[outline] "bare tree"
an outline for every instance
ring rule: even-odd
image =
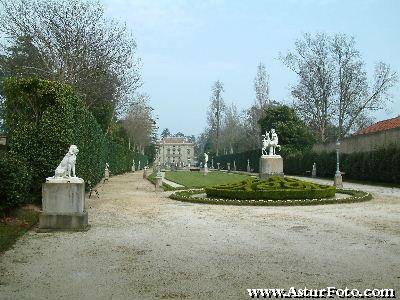
[[[261,61],[257,67],[257,73],[254,80],[255,99],[255,103],[251,107],[245,111],[246,124],[246,130],[248,138],[247,144],[250,145],[250,148],[255,148],[259,146],[259,139],[261,134],[261,130],[258,121],[265,116],[264,114],[266,109],[271,103],[269,92],[269,77],[266,71],[266,67]]]
[[[314,37],[309,34],[305,34],[303,38],[296,41],[295,46],[295,52],[290,52],[285,56],[281,56],[281,61],[299,76],[299,82],[292,90],[292,94],[296,100],[295,106],[298,112],[302,117],[316,132],[320,140],[324,142],[327,138],[327,130],[333,114],[333,98],[334,93],[333,70],[334,69],[329,51],[330,39],[326,34],[318,34]]]
[[[237,152],[243,149],[242,145],[246,145],[246,138],[244,129],[241,120],[241,118],[236,106],[232,103],[231,105],[227,106],[224,112],[223,124],[221,132],[222,132],[221,143],[221,148],[224,149],[224,152],[232,153]]]
[[[387,102],[391,100],[390,89],[398,82],[397,74],[388,65],[381,62],[376,65],[374,81],[372,85],[368,82],[367,74],[364,69],[364,64],[359,52],[355,47],[354,38],[341,34],[330,36],[326,34],[317,34],[313,36],[306,33],[303,38],[295,42],[295,52],[290,52],[286,55],[281,57],[282,61],[299,76],[298,84],[292,88],[292,94],[296,100],[295,107],[304,120],[314,129],[320,141],[325,142],[328,137],[328,131],[333,125],[337,128],[336,137],[341,138],[371,121],[370,112],[384,107]]]
[[[16,45],[21,37],[26,37],[31,47],[35,48],[35,64],[30,60],[25,61],[19,60],[15,75],[28,75],[34,71],[43,77],[69,83],[85,96],[86,102],[89,107],[110,108],[112,112],[109,116],[97,115],[98,123],[104,123],[107,131],[116,113],[129,106],[130,97],[140,85],[139,62],[135,55],[136,44],[132,35],[124,25],[106,18],[102,7],[98,1],[82,0],[59,1],[55,0],[0,0],[1,8],[0,24],[3,37],[3,47],[7,48],[11,45]],[[95,116],[101,109],[93,109]]]
[[[353,37],[348,37],[342,34],[336,34],[332,39],[332,54],[335,65],[335,71],[337,86],[337,96],[335,102],[335,109],[336,107],[335,117],[338,129],[338,137],[343,137],[353,130],[356,130],[370,122],[369,112],[384,108],[387,102],[391,100],[390,90],[397,81],[397,74],[390,69],[390,66],[382,62],[378,63],[375,68],[374,81],[373,85],[370,89],[368,82],[366,73],[364,70],[364,65],[359,52],[355,47],[355,41]]]
[[[256,76],[254,80],[254,86],[256,98],[256,104],[261,111],[264,110],[269,103],[270,102],[269,93],[269,76],[267,75],[266,68],[264,64],[260,62],[257,68],[257,72]]]
[[[222,95],[224,91],[223,84],[218,80],[213,84],[212,89],[212,94],[210,102],[210,105],[208,113],[208,122],[211,129],[215,138],[215,150],[217,156],[219,154],[220,138],[222,121],[224,109],[225,109],[225,105],[223,100]]]
[[[153,108],[150,107],[149,103],[149,96],[145,94],[137,94],[134,100],[131,104],[126,117],[123,122],[125,128],[128,135],[129,140],[132,141],[132,144],[135,149],[143,153],[146,146],[153,142],[154,133],[156,128],[156,124],[155,120],[153,116]]]

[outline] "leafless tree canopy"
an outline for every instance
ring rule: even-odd
[[[253,105],[244,112],[244,116],[246,120],[245,124],[244,124],[247,136],[247,143],[251,148],[255,148],[259,147],[261,132],[258,122],[261,118],[266,117],[264,115],[266,107],[271,104],[269,84],[269,77],[266,71],[266,68],[264,64],[260,62],[257,68],[257,72],[254,81],[255,101]]]
[[[22,43],[31,50],[32,59],[19,61],[11,69],[14,73],[9,75],[15,75],[25,76],[34,73],[47,78],[69,83],[85,96],[87,104],[90,108],[95,107],[99,110],[104,104],[112,110],[109,122],[116,113],[126,107],[134,91],[140,86],[139,61],[135,56],[136,42],[126,26],[105,17],[103,9],[99,2],[87,0],[72,0],[68,1],[46,0],[0,0],[1,8],[0,24],[3,38],[6,42],[3,46],[4,51]],[[12,53],[6,51],[7,56]]]
[[[281,61],[298,75],[299,80],[297,85],[293,87],[292,94],[296,100],[295,105],[299,113],[303,118],[315,131],[321,141],[326,141],[328,137],[328,128],[337,127],[336,137],[342,138],[370,121],[370,111],[382,109],[387,102],[391,100],[390,90],[397,81],[397,74],[386,64],[381,62],[376,65],[374,81],[371,85],[368,80],[364,64],[359,52],[355,47],[354,38],[341,34],[330,36],[326,34],[317,34],[313,36],[309,34],[305,34],[302,39],[296,41],[295,50],[281,57]]]
[[[220,139],[221,133],[221,129],[223,114],[225,108],[225,104],[223,100],[222,95],[224,91],[223,84],[219,80],[214,83],[212,88],[212,92],[208,114],[208,123],[215,138],[215,149],[217,156],[219,153]]]
[[[260,110],[263,110],[270,103],[269,88],[269,77],[266,71],[266,67],[263,63],[259,63],[256,76],[254,80],[255,98],[256,105],[257,105]]]
[[[146,146],[153,142],[152,138],[154,133],[156,129],[156,123],[154,119],[153,112],[153,108],[150,107],[149,102],[149,96],[145,94],[138,94],[128,108],[126,117],[123,122],[125,128],[132,146],[138,151],[143,152]]]

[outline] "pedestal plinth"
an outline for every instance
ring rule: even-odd
[[[334,186],[336,186],[338,188],[342,189],[343,187],[343,185],[342,176],[340,172],[336,172],[334,178]]]
[[[83,180],[79,178],[49,178],[42,186],[42,201],[43,211],[39,217],[39,232],[60,231],[84,231],[89,229],[88,218],[88,214],[85,208],[85,184]]]
[[[207,176],[209,172],[209,170],[207,166],[205,167],[201,170],[204,176]]]
[[[279,155],[262,155],[260,159],[259,172],[259,177],[262,179],[267,179],[270,177],[274,176],[278,176],[282,177],[284,176],[283,169],[283,160],[281,156]]]

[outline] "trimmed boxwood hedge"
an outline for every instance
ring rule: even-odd
[[[147,157],[130,151],[127,144],[117,138],[104,133],[94,117],[88,109],[85,103],[74,91],[71,86],[61,83],[33,78],[10,78],[5,81],[4,88],[6,97],[5,106],[5,122],[8,133],[7,141],[8,147],[8,152],[26,164],[26,169],[29,174],[26,178],[32,197],[41,200],[41,186],[47,176],[54,176],[54,170],[67,152],[71,144],[77,145],[79,152],[76,164],[77,175],[93,185],[98,183],[104,175],[105,162],[109,162],[111,174],[116,175],[130,170],[133,157],[137,163],[141,160],[141,165],[145,164]],[[0,199],[0,206],[7,206],[12,204],[3,199],[10,199],[10,193],[4,198]],[[17,188],[16,193],[22,196],[26,194],[22,188]],[[22,201],[13,196],[16,204]],[[25,196],[25,202],[29,200]]]
[[[340,169],[344,173],[344,179],[362,180],[364,181],[399,184],[400,180],[400,146],[394,144],[387,147],[367,152],[357,152],[346,154],[340,154]],[[323,152],[319,153],[313,152],[308,152],[285,157],[284,162],[284,169],[285,173],[295,175],[305,175],[307,171],[310,171],[314,162],[316,163],[318,177],[328,177],[332,178],[336,169],[336,153],[332,152]]]
[[[28,167],[26,162],[17,157],[11,153],[7,153],[0,155],[0,215],[1,217],[1,212],[9,208],[12,208],[22,204],[29,198],[29,194],[31,181],[31,173]]]
[[[397,143],[387,147],[365,152],[358,152],[346,154],[341,152],[340,157],[340,170],[345,173],[344,179],[359,180],[380,183],[386,183],[398,185],[400,182],[400,147]],[[328,178],[333,178],[336,170],[336,152],[324,152],[318,153],[311,151],[303,153],[287,154],[282,152],[284,173],[290,175],[310,176],[314,161],[317,167],[317,177]],[[214,168],[218,161],[225,170],[228,162],[232,165],[234,160],[236,162],[237,170],[246,171],[247,167],[247,159],[249,159],[251,168],[255,172],[259,171],[260,148],[240,153],[219,156],[214,158]]]
[[[213,198],[238,199],[266,199],[275,200],[298,199],[317,199],[334,197],[336,189],[334,186],[329,186],[303,181],[297,179],[284,177],[271,177],[266,180],[261,180],[257,178],[251,177],[247,180],[232,184],[227,184],[210,187],[205,189],[207,196]]]
[[[283,200],[261,199],[256,200],[254,199],[240,199],[208,198],[193,197],[194,195],[204,193],[204,189],[191,189],[193,190],[179,191],[170,195],[170,198],[178,201],[202,204],[232,205],[249,206],[303,206],[314,205],[337,204],[343,204],[361,202],[367,201],[372,199],[372,195],[366,192],[354,190],[346,190],[338,189],[336,192],[350,195],[350,197],[334,199],[336,198],[310,199],[291,199]]]

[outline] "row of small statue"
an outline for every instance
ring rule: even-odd
[[[58,166],[55,170],[54,176],[47,178],[47,181],[62,180],[60,179],[71,178],[82,180],[82,179],[77,177],[75,168],[76,162],[76,157],[79,151],[76,145],[71,145],[67,153],[62,160]],[[106,163],[104,176],[105,180],[108,180],[110,175],[109,165],[110,164]],[[133,158],[132,165],[132,172],[136,171],[135,161]],[[139,160],[138,165],[138,171],[141,167],[141,163]],[[145,170],[147,167],[145,165]]]

